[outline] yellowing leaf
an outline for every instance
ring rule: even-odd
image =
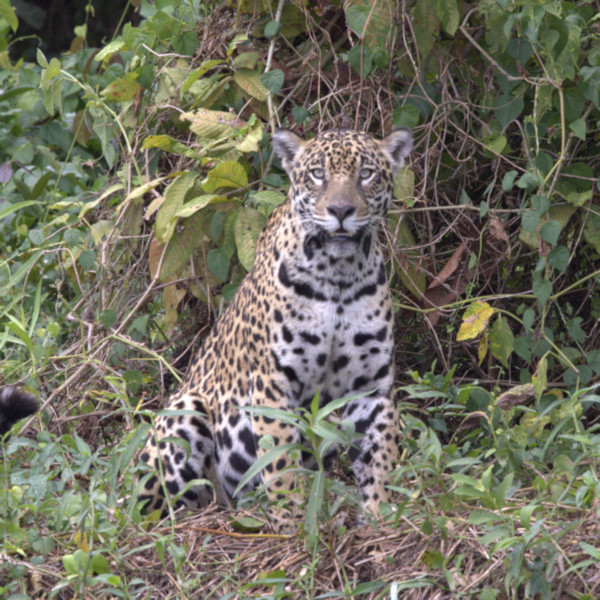
[[[463,341],[475,338],[485,330],[488,324],[490,319],[496,310],[487,303],[478,301],[471,304],[466,310],[463,316],[463,320],[457,335],[457,341]]]
[[[73,536],[73,540],[78,547],[78,548],[86,552],[90,551],[87,534],[80,531],[82,530],[77,530]]]
[[[251,96],[261,101],[266,101],[269,93],[267,89],[262,83],[258,72],[250,69],[242,68],[234,72],[234,80],[239,87],[245,92]]]
[[[414,184],[415,178],[414,173],[410,168],[405,168],[400,170],[395,179],[394,184],[394,198],[411,206],[414,202]]]
[[[236,215],[234,227],[235,241],[239,260],[243,267],[249,272],[253,265],[256,246],[257,241],[265,222],[265,218],[260,212],[255,209],[242,207]]]
[[[177,213],[183,205],[187,194],[193,187],[198,174],[191,172],[187,172],[182,175],[172,182],[167,188],[165,194],[165,199],[158,213],[155,224],[155,229],[157,237],[159,243],[163,243],[171,238],[177,222]]]
[[[108,101],[121,102],[129,101],[135,97],[140,86],[140,85],[136,80],[139,75],[135,72],[130,72],[123,77],[116,79],[109,84],[105,89],[100,92]]]
[[[200,109],[192,114],[191,112],[180,114],[180,120],[190,121],[190,130],[202,138],[213,139],[222,139],[238,133],[241,128],[245,127],[247,123],[232,113],[221,111],[214,111],[206,109]]]
[[[142,147],[145,149],[154,148],[158,148],[165,151],[196,159],[200,159],[201,155],[196,151],[192,149],[168,135],[162,134],[160,135],[151,135],[146,137],[143,142]]]
[[[481,365],[487,353],[488,347],[488,335],[487,330],[484,329],[483,334],[481,337],[478,347],[478,364]]]

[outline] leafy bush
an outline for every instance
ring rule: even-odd
[[[126,22],[102,48],[88,47],[87,23],[76,26],[70,52],[26,62],[12,55],[22,15],[0,0],[0,382],[21,382],[39,391],[45,407],[37,440],[13,437],[4,448],[0,589],[6,594],[35,593],[41,579],[57,598],[89,593],[128,597],[171,595],[169,577],[154,579],[141,566],[154,557],[175,578],[184,598],[199,588],[214,589],[214,597],[337,593],[341,596],[419,594],[422,587],[448,597],[550,597],[555,589],[591,596],[598,553],[588,515],[595,512],[600,489],[597,478],[600,285],[600,208],[599,199],[600,46],[597,17],[590,3],[412,1],[242,2],[218,3],[177,0],[135,1],[136,22]],[[350,547],[361,549],[360,533],[346,527],[338,509],[327,511],[330,489],[321,468],[308,495],[310,547],[284,567],[272,558],[272,542],[256,534],[252,570],[263,574],[248,582],[242,578],[250,560],[235,544],[221,546],[225,522],[208,510],[198,533],[172,525],[147,533],[131,499],[135,449],[145,435],[138,408],[149,399],[165,395],[205,331],[252,266],[257,237],[271,210],[285,199],[285,179],[271,153],[270,134],[280,124],[307,135],[331,127],[357,127],[380,135],[393,127],[411,126],[418,142],[410,165],[399,174],[387,230],[389,270],[397,313],[396,368],[406,422],[403,460],[392,482],[400,501],[389,510],[388,564],[363,563],[337,544],[353,535]],[[320,568],[315,557],[326,550],[328,566]],[[232,560],[211,555],[214,543]],[[300,421],[313,434],[315,421]]]

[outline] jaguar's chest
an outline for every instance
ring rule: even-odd
[[[347,270],[342,277],[339,271],[309,272],[284,266],[279,268],[279,304],[274,309],[270,327],[270,339],[272,354],[277,369],[283,373],[297,403],[308,404],[318,389],[327,397],[339,397],[357,388],[358,382],[372,378],[365,374],[379,372],[383,364],[387,364],[391,355],[392,335],[392,315],[390,299],[382,260],[365,261],[361,270]]]

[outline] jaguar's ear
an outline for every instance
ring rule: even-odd
[[[394,173],[395,173],[404,165],[405,161],[413,146],[413,137],[411,131],[405,128],[400,128],[393,131],[384,138],[380,143],[382,149],[390,159]]]
[[[285,170],[290,174],[298,155],[306,143],[306,141],[291,131],[284,129],[276,129],[273,139],[274,151],[280,159]]]

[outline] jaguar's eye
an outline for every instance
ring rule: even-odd
[[[324,178],[325,174],[325,173],[324,169],[320,168],[315,168],[310,170],[310,173],[314,179],[322,180]]]
[[[373,175],[374,171],[373,169],[367,168],[362,168],[359,173],[359,176],[361,180],[365,180],[369,179]]]

